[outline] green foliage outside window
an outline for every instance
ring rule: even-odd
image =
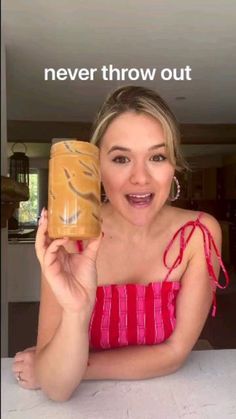
[[[20,225],[37,225],[38,211],[38,198],[39,194],[38,179],[38,173],[30,173],[29,176],[29,186],[30,198],[28,201],[24,201],[20,202],[19,213],[19,221]]]

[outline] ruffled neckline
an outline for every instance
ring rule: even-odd
[[[98,285],[98,288],[117,287],[117,288],[122,287],[132,287],[132,286],[137,288],[140,287],[159,286],[163,286],[163,284],[171,284],[171,283],[175,284],[175,285],[179,283],[180,286],[180,280],[168,281],[163,280],[161,281],[152,281],[146,284],[134,283],[115,284],[110,284]]]

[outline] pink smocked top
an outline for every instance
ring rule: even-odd
[[[213,308],[212,315],[215,316],[216,310],[216,301],[215,290],[217,287],[222,289],[227,287],[229,282],[229,278],[218,249],[209,230],[200,220],[203,213],[200,213],[196,220],[187,222],[176,232],[166,248],[163,257],[163,261],[165,266],[168,270],[167,274],[163,281],[153,282],[147,284],[118,284],[99,286],[98,285],[94,309],[91,317],[89,329],[90,349],[98,350],[116,348],[129,345],[151,345],[164,342],[171,334],[175,328],[176,318],[176,301],[181,285],[180,281],[168,281],[171,272],[182,262],[184,251],[195,229],[199,227],[203,236],[204,250],[210,279],[212,283],[213,295]],[[225,276],[226,282],[224,286],[219,284],[211,261],[212,249],[216,254]],[[177,257],[172,266],[167,266],[166,260],[169,251],[173,243],[178,236],[180,239],[180,249]],[[187,237],[185,233],[188,226],[193,227]],[[78,241],[78,245],[79,251],[83,250],[81,241]]]

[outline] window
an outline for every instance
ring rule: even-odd
[[[18,212],[18,217],[19,225],[22,227],[32,226],[36,226],[37,224],[39,209],[39,171],[36,169],[30,169],[29,180],[29,189],[30,197],[28,201],[24,201],[20,202],[20,204]]]

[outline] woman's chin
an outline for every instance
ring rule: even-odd
[[[125,205],[125,207],[122,202],[122,205],[116,205],[116,210],[120,215],[123,218],[132,225],[138,227],[144,227],[149,225],[154,220],[156,212],[156,210],[154,215],[153,209],[149,208],[136,208],[129,206]]]

